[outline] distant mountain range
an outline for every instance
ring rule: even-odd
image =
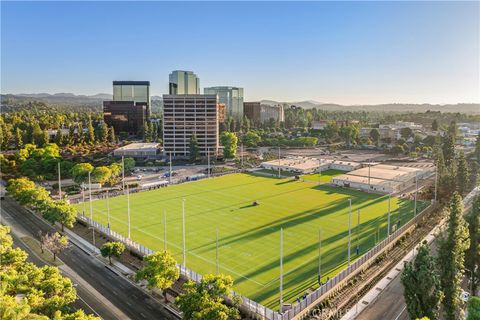
[[[437,104],[408,104],[396,103],[372,105],[343,105],[331,103],[324,103],[312,100],[293,102],[283,102],[271,100],[261,100],[262,104],[276,105],[281,104],[287,106],[293,105],[307,109],[316,108],[331,111],[377,111],[410,112],[424,112],[428,110],[433,111],[470,113],[480,114],[480,104],[469,104],[465,103],[441,105]],[[93,95],[76,95],[72,93],[58,93],[54,94],[42,93],[35,93],[33,94],[1,94],[1,100],[2,104],[14,104],[19,102],[38,101],[42,101],[48,104],[58,105],[65,104],[73,106],[77,105],[82,106],[96,106],[101,107],[104,100],[112,100],[112,94],[101,93]],[[162,96],[151,96],[153,108],[161,108],[162,100]]]

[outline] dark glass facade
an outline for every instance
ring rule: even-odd
[[[103,108],[104,122],[109,126],[113,126],[116,133],[125,132],[131,134],[137,134],[142,129],[147,117],[147,103],[136,103],[132,101],[103,101]]]

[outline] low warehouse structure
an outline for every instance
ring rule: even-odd
[[[149,159],[157,159],[161,157],[162,151],[162,146],[158,143],[132,143],[125,146],[115,149],[113,153],[115,157],[123,157],[121,156],[127,157]]]
[[[386,193],[398,192],[414,184],[416,179],[422,179],[431,174],[431,171],[408,167],[385,165],[380,164],[355,170],[343,175],[332,178],[332,184],[339,186],[367,191]]]
[[[355,162],[347,161],[340,161],[334,160],[320,159],[301,157],[292,157],[284,159],[274,160],[261,163],[261,167],[266,169],[287,171],[302,174],[306,174],[328,170],[330,169],[335,170],[346,171],[346,172],[354,170],[361,167],[361,164]]]

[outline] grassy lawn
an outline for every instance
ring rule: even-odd
[[[182,226],[181,221],[182,199],[185,198],[185,219],[187,258],[186,266],[202,274],[215,273],[215,231],[218,226],[220,272],[231,275],[235,280],[235,291],[263,304],[270,308],[278,310],[279,271],[279,247],[280,227],[284,230],[284,301],[293,301],[308,289],[317,287],[318,253],[318,231],[322,228],[322,280],[333,276],[345,267],[347,258],[349,199],[352,199],[352,260],[358,257],[355,251],[358,242],[360,255],[373,246],[378,232],[383,239],[386,235],[388,196],[384,196],[326,186],[321,184],[266,177],[250,174],[233,174],[216,178],[198,181],[130,195],[131,213],[131,238],[154,250],[163,250],[163,240],[164,236],[163,215],[167,217],[167,245],[178,261],[182,263]],[[123,234],[127,235],[127,200],[125,195],[110,199],[111,228]],[[400,220],[401,225],[413,216],[413,202],[392,197],[392,225]],[[93,219],[106,224],[106,200],[95,200],[93,204]],[[357,209],[360,209],[360,224],[357,228]],[[78,208],[81,212],[84,205],[78,204]],[[259,205],[253,206],[252,201],[257,201]],[[419,211],[425,204],[419,204]],[[89,208],[86,204],[87,216]]]

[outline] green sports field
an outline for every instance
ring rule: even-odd
[[[284,249],[284,301],[293,301],[311,288],[317,287],[319,230],[322,229],[322,280],[333,276],[346,266],[347,257],[349,198],[352,199],[352,260],[358,257],[356,250],[358,242],[361,254],[373,246],[379,233],[382,239],[386,236],[388,197],[332,187],[323,184],[339,172],[324,172],[321,177],[316,177],[316,182],[305,182],[267,177],[251,174],[234,174],[137,193],[130,195],[131,213],[131,238],[153,250],[163,250],[164,229],[163,216],[165,211],[167,219],[167,245],[178,261],[182,262],[182,232],[181,217],[182,199],[185,198],[185,219],[187,256],[186,266],[201,274],[215,273],[215,231],[218,226],[219,240],[219,272],[231,275],[235,280],[235,290],[239,293],[278,311],[279,269],[279,248],[280,228],[283,228]],[[127,200],[125,195],[110,199],[111,229],[127,235]],[[402,224],[413,216],[413,202],[392,197],[392,225]],[[106,224],[106,200],[94,200],[93,205],[93,219]],[[360,224],[357,228],[357,209],[360,209]],[[77,204],[79,211],[83,210],[84,204]],[[419,203],[419,211],[426,205]],[[255,201],[259,202],[257,206],[251,205]],[[89,206],[85,205],[88,214]]]

